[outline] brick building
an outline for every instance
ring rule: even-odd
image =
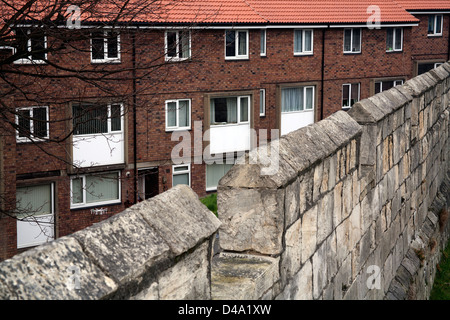
[[[200,197],[214,191],[220,178],[225,174],[239,154],[257,146],[258,140],[252,138],[252,131],[259,135],[264,130],[279,129],[281,135],[324,118],[341,109],[348,110],[354,102],[395,86],[449,59],[450,1],[311,1],[211,0],[207,1],[183,1],[175,6],[165,8],[164,14],[137,15],[131,22],[111,26],[103,16],[83,19],[81,30],[61,28],[55,34],[33,33],[32,22],[13,29],[17,37],[16,49],[4,45],[0,53],[2,57],[23,52],[21,57],[1,69],[55,75],[38,80],[17,72],[11,73],[12,83],[25,84],[33,96],[21,92],[3,97],[3,102],[14,107],[15,112],[3,113],[12,126],[1,126],[0,189],[3,211],[14,212],[20,206],[19,219],[4,216],[0,218],[0,260],[51,239],[69,234],[111,216],[136,202],[165,191],[179,183],[189,184]],[[172,154],[182,142],[187,144],[182,163],[175,162]],[[101,85],[83,79],[83,72],[102,76]],[[84,35],[58,50],[50,50],[75,34]],[[65,70],[62,65],[79,71],[76,76]],[[4,90],[11,84],[2,82]],[[39,223],[29,222],[34,217]]]

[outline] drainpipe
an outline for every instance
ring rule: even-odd
[[[136,49],[135,36],[136,36],[135,32],[137,32],[139,28],[137,28],[136,31],[132,31],[132,98],[133,120],[133,135],[134,153],[133,157],[134,163],[134,176],[133,180],[134,186],[133,191],[134,189],[134,196],[133,203],[136,204],[138,196],[137,198],[138,193],[137,186],[138,181],[137,158],[137,122],[136,109],[137,101],[136,78]]]
[[[322,55],[321,74],[321,104],[320,119],[321,121],[324,117],[324,77],[325,57],[325,34],[326,28],[323,28],[322,37]]]

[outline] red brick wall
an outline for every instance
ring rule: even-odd
[[[255,130],[278,128],[279,109],[277,95],[279,84],[313,82],[316,86],[316,99],[317,119],[320,119],[321,102],[322,52],[323,29],[314,29],[314,56],[293,56],[293,29],[267,29],[267,56],[260,57],[260,30],[249,30],[250,46],[249,60],[227,61],[224,56],[224,30],[192,30],[192,57],[190,61],[166,64],[164,60],[164,30],[140,30],[136,39],[137,93],[137,162],[143,166],[158,166],[159,191],[164,192],[172,186],[172,164],[170,159],[172,148],[180,142],[171,140],[171,132],[165,132],[165,100],[187,98],[191,99],[191,125],[193,129],[195,121],[204,121],[205,95],[212,93],[234,91],[251,91],[253,99],[253,121]],[[42,81],[32,84],[29,88],[44,94],[35,98],[40,104],[50,106],[50,134],[51,138],[61,138],[67,133],[66,122],[62,121],[70,112],[67,102],[79,98],[90,101],[109,99],[111,94],[121,95],[128,109],[127,120],[127,150],[125,169],[121,171],[122,181],[122,205],[108,206],[108,214],[103,216],[93,216],[88,209],[70,210],[70,192],[66,161],[70,159],[70,143],[29,144],[15,144],[15,138],[4,141],[4,158],[5,184],[10,192],[11,203],[15,203],[15,174],[22,174],[54,170],[61,170],[62,177],[46,178],[56,183],[58,192],[57,203],[57,236],[63,236],[102,220],[122,210],[134,200],[134,156],[131,72],[132,62],[131,37],[125,30],[121,35],[122,62],[117,65],[91,65],[88,40],[80,41],[77,46],[86,52],[70,53],[52,56],[48,58],[68,67],[85,67],[89,70],[126,70],[115,75],[115,80],[108,81],[105,87],[111,90],[102,90],[78,78]],[[413,60],[434,57],[447,58],[449,16],[444,19],[444,36],[432,40],[426,37],[426,23],[422,20],[419,27],[404,27],[403,52],[386,53],[386,29],[376,30],[362,29],[362,53],[347,55],[343,53],[343,29],[325,29],[324,105],[323,112],[324,118],[341,109],[342,85],[346,83],[361,82],[361,99],[369,97],[373,91],[373,79],[395,77],[408,79],[412,77],[414,66]],[[9,236],[0,236],[0,246],[7,247],[6,257],[15,254],[15,223],[8,219],[0,219],[0,230]],[[191,187],[201,196],[205,195],[205,165],[191,164]],[[259,117],[259,88],[266,88],[266,117]],[[13,107],[31,106],[19,95]],[[47,70],[51,70],[51,66],[41,66]],[[192,145],[194,142],[193,131],[191,130]],[[154,68],[144,68],[150,65],[158,66]],[[3,248],[1,259],[6,256]],[[44,146],[48,154],[39,148]],[[21,77],[15,81],[24,81]],[[31,66],[20,66],[26,69]]]

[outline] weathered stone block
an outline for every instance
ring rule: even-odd
[[[211,296],[213,300],[253,300],[260,299],[266,291],[270,289],[279,279],[278,258],[229,253],[221,253],[213,259],[211,275]]]
[[[80,244],[72,237],[65,237],[27,251],[10,259],[3,261],[0,266],[0,299],[5,300],[90,300],[103,299],[117,290],[118,285],[97,266],[84,251]]]
[[[310,258],[314,252],[316,248],[317,240],[317,215],[318,207],[314,205],[314,207],[307,211],[305,213],[302,217],[301,228],[302,250],[301,259],[303,264],[306,260]]]
[[[284,229],[284,199],[285,193],[284,189],[275,190],[257,189],[224,189],[218,194],[218,214],[222,222],[220,229],[220,246],[226,250],[243,252],[241,251],[252,250],[265,254],[279,254],[282,250],[282,236]]]

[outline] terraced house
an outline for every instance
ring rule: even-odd
[[[0,261],[32,246],[69,234],[115,214],[132,204],[165,191],[177,184],[188,184],[200,197],[215,191],[219,180],[229,169],[240,154],[257,146],[259,138],[277,128],[282,135],[325,118],[338,110],[349,110],[355,102],[400,84],[449,60],[450,1],[380,0],[366,1],[260,0],[191,0],[131,1],[125,6],[118,2],[96,1],[92,5],[74,0],[74,7],[66,11],[71,3],[54,1],[17,1],[5,6],[0,41],[1,116],[0,203],[3,215],[0,219]],[[173,152],[182,141],[188,142],[189,150],[183,149],[182,162],[173,162]],[[200,151],[201,161],[194,158]]]

